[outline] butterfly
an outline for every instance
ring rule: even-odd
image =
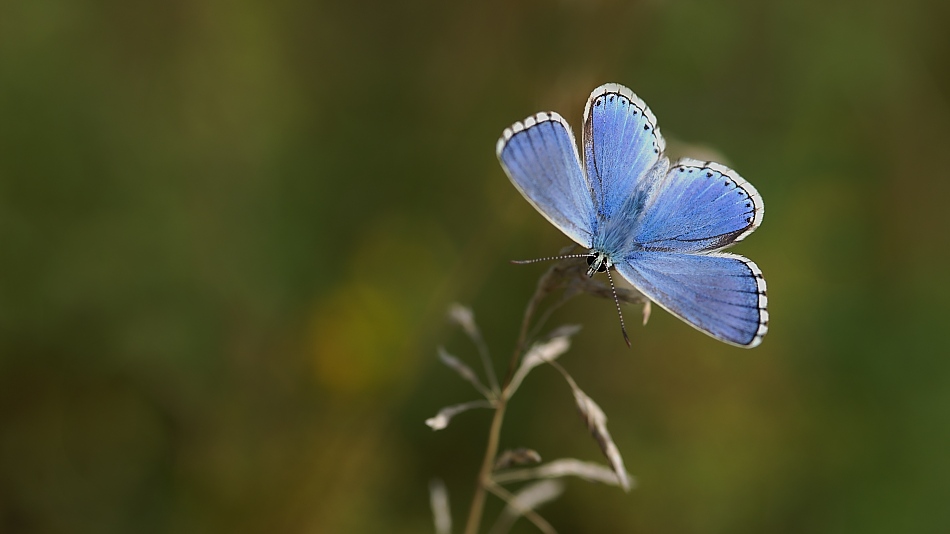
[[[684,158],[672,163],[664,154],[665,144],[652,111],[629,88],[611,82],[593,90],[583,111],[582,161],[570,125],[556,112],[540,112],[505,129],[496,146],[497,158],[513,184],[536,210],[576,243],[587,248],[588,276],[613,269],[651,300],[695,328],[725,343],[750,348],[759,345],[768,329],[766,283],[760,269],[750,259],[722,251],[746,237],[761,225],[764,213],[763,200],[755,188],[734,171],[720,164]]]

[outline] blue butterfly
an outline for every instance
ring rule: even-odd
[[[749,259],[721,251],[746,237],[761,224],[764,213],[763,200],[755,188],[731,169],[716,163],[682,159],[672,164],[664,154],[665,143],[652,112],[631,90],[618,84],[604,84],[593,91],[585,106],[582,138],[583,164],[570,125],[556,112],[541,112],[505,129],[495,148],[499,159],[510,180],[534,208],[571,239],[588,249],[589,276],[612,268],[654,302],[702,332],[729,344],[750,348],[759,345],[768,328],[766,284],[759,268]]]

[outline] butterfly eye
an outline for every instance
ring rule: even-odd
[[[588,266],[592,266],[597,259],[597,256],[593,254],[588,255],[586,259]],[[607,261],[603,261],[598,265],[597,272],[607,272]]]

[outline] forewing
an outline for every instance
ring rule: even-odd
[[[684,159],[676,163],[657,186],[644,207],[633,240],[647,250],[685,252],[698,252],[719,250],[745,238],[760,225],[764,215],[764,203],[755,188],[734,171],[720,164]]]
[[[692,254],[641,251],[628,255],[624,260],[615,263],[616,269],[639,290],[659,305],[699,330],[717,339],[738,346],[750,348],[759,345],[768,328],[766,284],[759,268],[751,261],[741,256],[726,253]]]
[[[645,103],[627,88],[617,84],[605,84],[592,91],[585,109],[583,136],[585,168],[597,211],[602,220],[610,219],[633,193],[638,181],[647,176],[650,169],[660,159],[665,148],[665,142],[656,125],[656,119]]]
[[[571,129],[564,119],[555,112],[537,114],[505,129],[496,146],[496,152],[502,166],[514,185],[533,206],[553,224],[577,243],[586,247],[591,246],[594,223],[593,201],[582,171],[577,148]]]

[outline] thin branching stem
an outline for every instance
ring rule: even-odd
[[[555,264],[539,279],[535,293],[528,302],[520,329],[518,338],[516,342],[515,349],[509,362],[508,370],[502,388],[503,392],[502,397],[505,397],[504,391],[509,384],[517,367],[519,361],[524,352],[527,341],[530,323],[538,306],[551,290],[551,279],[555,274],[555,270],[558,264]]]
[[[483,337],[479,334],[475,339],[475,343],[487,377],[492,392],[497,396],[500,392],[499,384],[489,355],[488,349]]]
[[[495,457],[497,453],[500,432],[506,407],[506,400],[503,395],[498,401],[492,422],[482,466],[479,473],[467,523],[465,534],[478,534],[483,511],[487,488],[491,483],[491,477]]]
[[[553,314],[556,311],[575,295],[569,292],[565,292],[563,296],[554,303],[547,306],[536,322],[529,335],[530,338],[534,338],[538,336],[541,330]]]
[[[536,290],[526,307],[518,337],[499,396],[495,404],[495,412],[490,429],[484,457],[477,479],[475,491],[471,504],[465,534],[477,534],[479,530],[484,508],[486,492],[493,484],[491,477],[497,454],[500,435],[509,396],[508,388],[525,348],[531,321],[539,304],[550,291],[552,287],[551,280],[556,266],[552,266],[539,280]]]

